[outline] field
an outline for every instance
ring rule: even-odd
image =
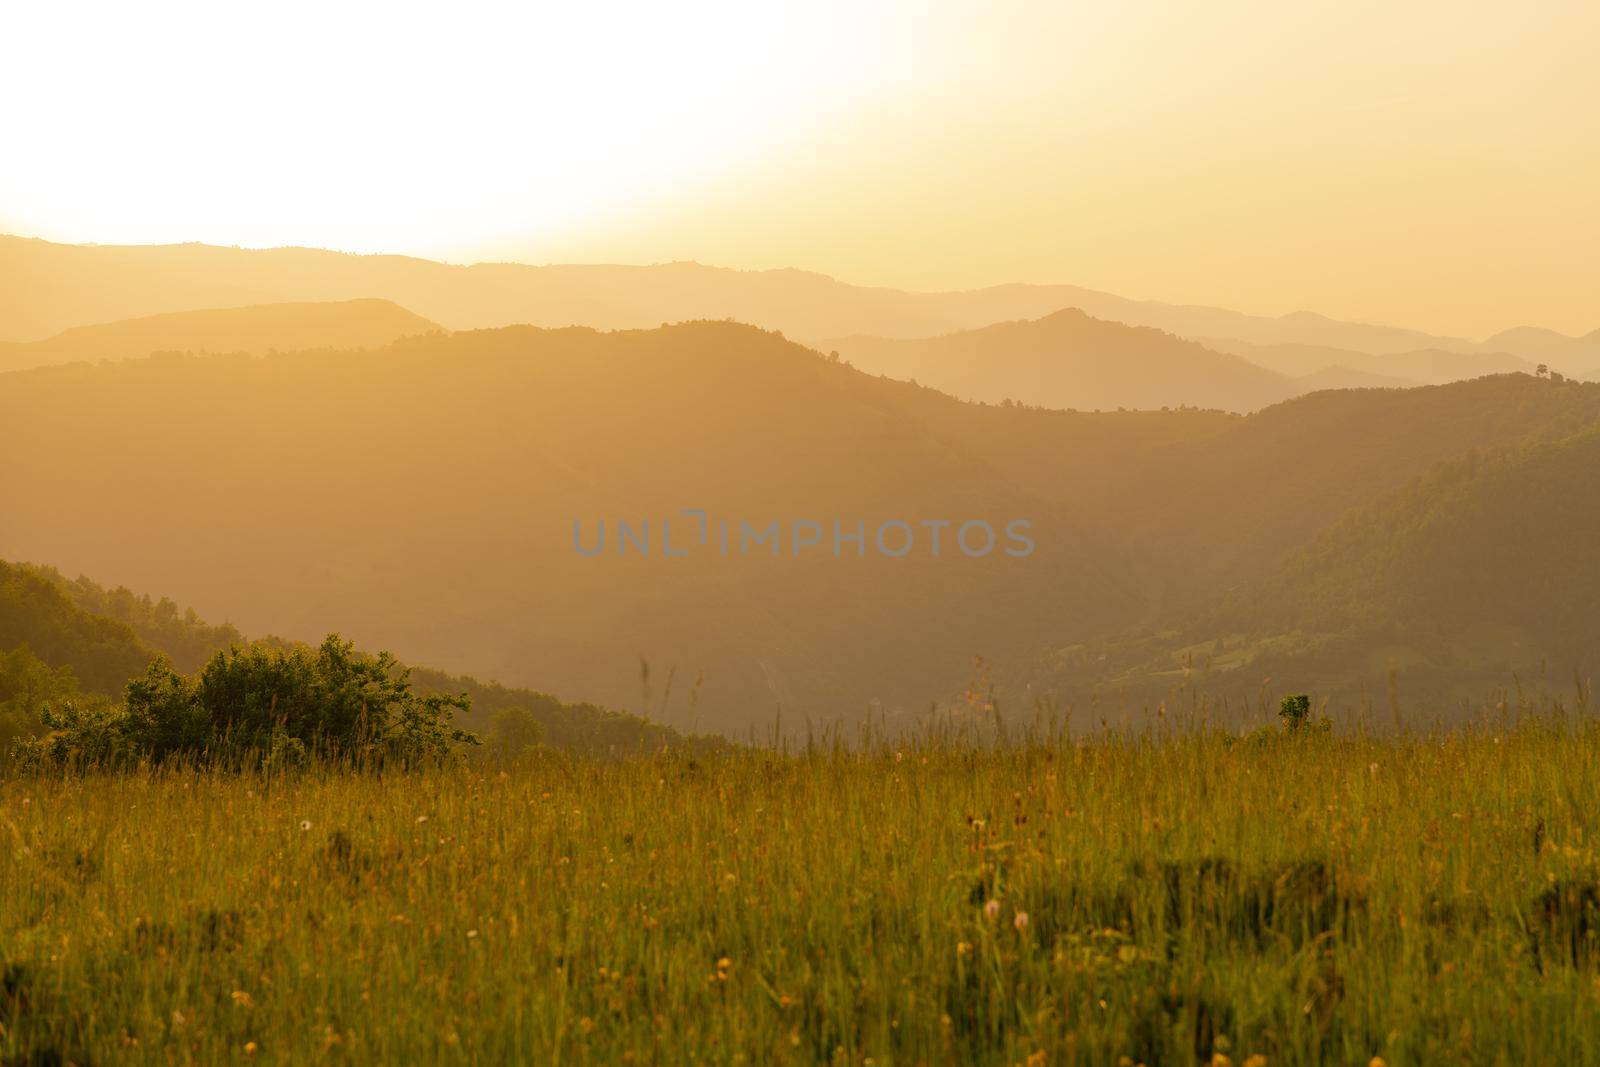
[[[1000,749],[931,743],[781,754],[745,749],[580,762],[548,753],[505,769],[466,767],[388,775],[315,771],[275,779],[189,770],[0,780],[0,1063],[166,1063],[1204,1063],[1573,1064],[1600,1061],[1600,827],[1600,732],[1585,724],[1530,723],[1431,737],[1189,735],[1037,740]]]

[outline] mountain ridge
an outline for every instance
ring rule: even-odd
[[[30,342],[0,342],[0,372],[83,360],[116,359],[144,356],[159,351],[265,352],[271,350],[339,349],[383,345],[408,335],[441,331],[442,327],[386,299],[361,298],[341,301],[275,303],[175,311],[73,327],[42,340]]]
[[[0,236],[0,273],[20,279],[12,302],[0,297],[0,339],[33,340],[75,325],[174,310],[253,303],[383,297],[455,330],[526,323],[544,326],[583,324],[609,329],[642,328],[683,320],[732,318],[803,339],[868,334],[897,338],[926,337],[1080,307],[1097,318],[1163,329],[1185,338],[1232,337],[1251,343],[1318,343],[1376,354],[1430,347],[1476,352],[1474,342],[1402,328],[1337,320],[1313,311],[1260,317],[1206,305],[1138,300],[1080,286],[1007,283],[978,289],[925,293],[880,286],[856,286],[801,268],[747,271],[683,262],[649,266],[494,263],[460,265],[391,254],[367,255],[298,248],[235,249],[197,243],[150,246],[61,245],[35,238]],[[79,281],[70,292],[50,281],[70,276]],[[117,284],[93,284],[96,274]],[[625,279],[632,292],[617,292]],[[96,293],[123,293],[117,300]]]

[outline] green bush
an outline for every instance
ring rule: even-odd
[[[351,643],[331,634],[319,648],[236,645],[217,653],[194,677],[180,674],[163,658],[151,664],[144,675],[128,683],[122,708],[85,710],[69,703],[45,713],[44,721],[53,733],[20,746],[24,760],[37,765],[155,763],[181,758],[201,763],[261,761],[276,765],[300,763],[314,756],[372,764],[413,764],[445,758],[456,744],[477,743],[475,736],[450,726],[455,711],[468,711],[468,698],[449,694],[419,695],[411,690],[409,675],[387,652],[372,656],[357,653]]]

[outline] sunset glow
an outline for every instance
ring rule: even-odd
[[[448,19],[427,5],[42,4],[13,7],[4,18],[12,48],[0,70],[7,115],[0,173],[0,229],[69,241],[301,245],[468,260],[645,262],[690,259],[736,267],[803,267],[863,283],[944,289],[1010,281],[1069,282],[1143,297],[1280,314],[1301,308],[1476,337],[1524,321],[1580,333],[1596,327],[1591,293],[1600,288],[1596,40],[1600,13],[1594,5],[1284,4],[1231,0],[1216,5],[954,4],[453,5]]]

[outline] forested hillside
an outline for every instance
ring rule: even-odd
[[[193,674],[220,652],[249,642],[233,625],[212,625],[168,599],[135,594],[123,586],[110,590],[83,576],[69,580],[53,568],[0,562],[0,760],[12,738],[39,731],[41,709],[68,700],[104,703],[121,698],[125,685],[160,655],[185,674]],[[471,707],[458,717],[458,724],[482,733],[495,751],[508,752],[539,743],[577,752],[608,753],[652,749],[684,740],[669,729],[590,703],[566,703],[545,693],[487,683],[426,668],[414,668],[411,675],[414,689],[423,694],[467,694]],[[269,636],[258,643],[277,649],[289,649],[293,643]]]
[[[1432,388],[1319,392],[1244,417],[1205,411],[1078,413],[966,403],[915,385],[874,377],[764,331],[729,323],[693,323],[647,331],[505,329],[416,338],[366,352],[156,358],[0,376],[0,491],[19,504],[0,533],[0,551],[167,593],[247,632],[313,639],[332,629],[412,662],[634,712],[687,729],[735,732],[860,718],[876,709],[915,716],[972,683],[981,655],[1007,678],[1033,681],[1083,693],[1127,657],[1079,662],[1084,649],[1185,629],[1221,597],[1268,578],[1345,514],[1469,451],[1559,439],[1600,421],[1600,387],[1510,375]],[[970,556],[953,544],[956,525],[1027,521],[1031,551]],[[891,556],[874,542],[880,525],[902,521],[911,551]],[[165,608],[125,604],[114,609],[154,636]],[[946,522],[942,555],[932,555],[928,521]],[[863,541],[834,544],[834,522]],[[636,540],[619,547],[622,520]]]
[[[1406,710],[1442,719],[1494,706],[1497,691],[1544,693],[1586,707],[1600,660],[1600,629],[1592,607],[1600,593],[1600,571],[1590,547],[1600,467],[1600,422],[1578,430],[1559,418],[1518,440],[1487,449],[1473,448],[1350,510],[1305,545],[1243,571],[1236,585],[1168,612],[1162,625],[1083,646],[1063,647],[1015,679],[1023,691],[1079,702],[1097,697],[1131,709],[1167,701],[1248,704],[1269,684],[1305,689],[1346,712],[1363,707],[1394,715],[1389,701],[1404,698]]]

